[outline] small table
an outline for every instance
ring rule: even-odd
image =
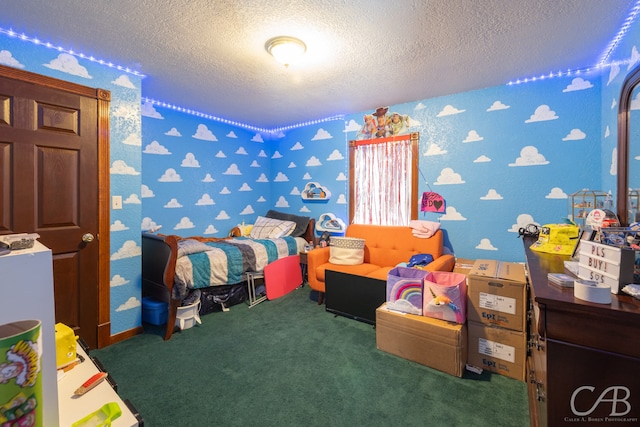
[[[266,294],[258,297],[256,294],[255,283],[255,279],[264,279],[264,272],[246,272],[245,274],[247,282],[247,286],[249,299],[249,309],[256,305],[266,300],[267,298]]]

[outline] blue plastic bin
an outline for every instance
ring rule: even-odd
[[[167,303],[162,302],[149,297],[142,297],[142,321],[145,322],[156,325],[161,325],[167,323],[168,313],[168,307]]]

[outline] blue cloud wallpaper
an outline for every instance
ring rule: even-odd
[[[640,24],[634,22],[602,66],[578,73],[552,71],[545,77],[514,76],[520,82],[430,99],[420,99],[397,105],[372,105],[368,110],[283,131],[257,131],[169,105],[141,99],[141,88],[145,80],[135,73],[18,38],[0,34],[0,63],[14,67],[111,91],[111,195],[122,195],[124,209],[111,211],[111,335],[141,326],[141,260],[140,231],[152,229],[164,234],[224,236],[237,224],[250,224],[271,209],[314,217],[318,222],[318,231],[338,231],[348,224],[348,141],[359,138],[366,118],[380,106],[407,119],[407,131],[420,133],[419,192],[437,192],[446,202],[445,213],[421,212],[418,218],[441,222],[448,249],[461,258],[524,261],[524,252],[517,231],[528,224],[561,223],[570,213],[570,195],[585,188],[610,192],[615,201],[618,102],[623,81],[640,59],[636,45],[640,42]],[[224,112],[207,112],[224,116]]]

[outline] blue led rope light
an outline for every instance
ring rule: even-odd
[[[0,34],[4,34],[10,37],[17,38],[23,41],[28,42],[72,55],[112,68],[144,78],[145,75],[133,69],[115,64],[111,62],[96,58],[90,55],[86,55],[80,52],[76,52],[70,49],[63,48],[62,46],[57,46],[50,43],[42,41],[37,38],[28,36],[23,33],[18,33],[10,29],[7,29],[0,27]]]
[[[631,25],[635,20],[640,10],[640,0],[638,0],[627,17],[616,35],[608,45],[597,64],[593,66],[577,69],[569,69],[565,71],[552,72],[538,76],[521,78],[508,82],[507,85],[514,85],[548,79],[550,78],[577,75],[584,73],[587,73],[593,70],[608,67],[612,65],[618,65],[627,63],[631,60],[618,61],[611,63],[607,63],[608,59],[613,53],[622,39],[623,39]]]

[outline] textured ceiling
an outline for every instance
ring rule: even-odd
[[[382,105],[391,105],[504,84],[514,79],[597,65],[637,0],[424,0],[420,1],[338,0],[329,1],[209,0],[1,0],[0,26],[134,69],[146,75],[142,89],[143,96],[258,127],[271,128],[337,115],[366,111]],[[307,43],[307,54],[302,62],[285,69],[264,50],[265,41],[277,35],[296,36]]]

